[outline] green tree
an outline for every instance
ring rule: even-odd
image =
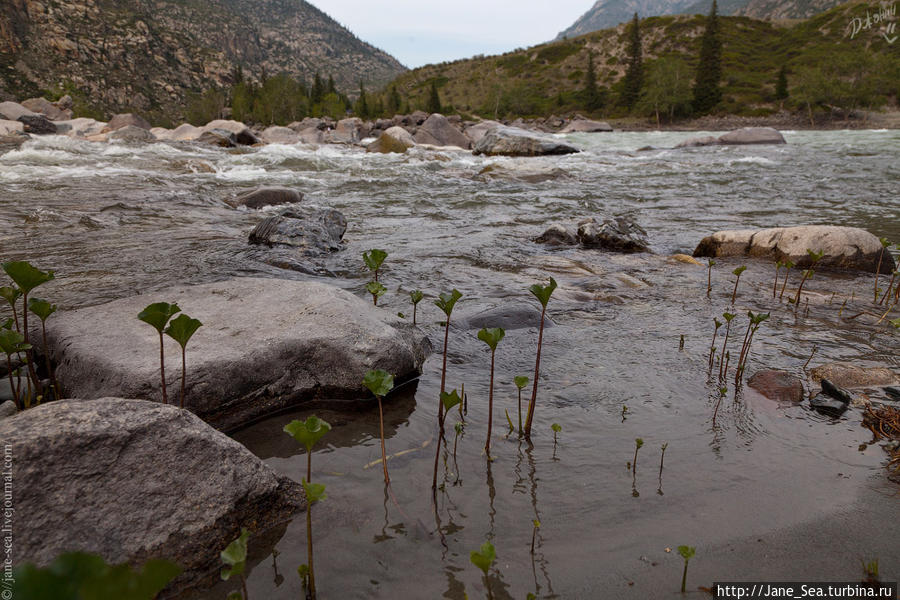
[[[319,104],[321,103],[326,92],[324,83],[318,71],[315,74],[313,83],[310,94],[310,100],[311,104]]]
[[[363,83],[360,81],[360,94],[354,107],[354,111],[358,117],[365,119],[371,116],[370,109],[365,89]]]
[[[430,93],[426,105],[426,110],[429,114],[441,112],[441,104],[440,97],[438,92],[436,80],[432,80],[431,84]]]
[[[640,113],[644,115],[654,115],[659,128],[661,115],[665,116],[669,122],[679,116],[684,116],[690,113],[692,101],[691,80],[689,67],[682,59],[675,57],[665,57],[652,62],[647,71],[646,83],[637,107]]]
[[[186,113],[187,118],[189,122],[201,125],[205,124],[213,120],[221,118],[226,102],[225,93],[221,90],[213,88],[209,88],[200,95],[193,94],[188,97],[188,107]]]
[[[388,90],[387,101],[387,112],[390,117],[400,113],[402,101],[400,96],[396,88],[393,84]]]
[[[789,97],[786,67],[782,65],[779,72],[775,87],[775,98],[781,102],[781,103]]]
[[[643,79],[642,48],[638,15],[635,11],[628,30],[628,46],[627,50],[628,64],[624,78],[622,93],[622,104],[630,110],[634,108],[640,97]]]
[[[326,93],[338,93],[336,88],[334,79],[332,75],[329,75],[329,76],[326,89]]]
[[[713,0],[712,6],[707,20],[706,27],[701,39],[701,45],[699,58],[693,90],[693,106],[695,111],[702,114],[710,111],[722,100],[722,92],[720,86],[722,75],[722,43],[720,38],[717,11],[717,1]]]
[[[585,86],[583,91],[585,108],[590,111],[594,111],[603,107],[604,102],[596,81],[596,74],[593,57],[593,52],[589,51],[587,71],[585,78]],[[563,102],[561,93],[557,99],[557,104],[561,106]]]

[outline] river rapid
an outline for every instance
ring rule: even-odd
[[[884,452],[860,426],[859,409],[832,420],[801,405],[779,404],[708,375],[707,361],[714,319],[730,307],[735,267],[746,263],[736,303],[735,331],[744,334],[747,310],[772,313],[755,338],[747,372],[778,367],[804,378],[804,365],[816,347],[810,367],[834,360],[900,369],[900,333],[870,317],[873,276],[816,272],[809,303],[798,310],[771,298],[775,265],[759,260],[722,260],[712,269],[713,293],[706,298],[707,268],[671,260],[716,230],[814,224],[851,225],[900,242],[900,131],[785,131],[786,145],[669,149],[692,133],[658,132],[567,135],[583,152],[570,156],[522,159],[477,157],[465,152],[414,149],[403,155],[367,154],[357,147],[282,145],[226,150],[189,144],[102,145],[58,136],[38,137],[0,157],[0,257],[55,270],[58,278],[40,291],[67,310],[140,293],[157,302],[154,292],[174,284],[198,283],[248,275],[326,281],[365,297],[362,252],[375,246],[389,252],[381,279],[389,290],[378,306],[410,316],[409,289],[426,292],[417,314],[435,347],[421,378],[386,403],[385,422],[394,499],[383,488],[377,411],[370,402],[341,409],[326,403],[262,421],[232,435],[279,472],[300,481],[307,460],[295,441],[280,431],[286,422],[315,413],[335,426],[313,457],[313,480],[327,485],[328,499],[312,509],[319,598],[525,598],[677,597],[682,563],[674,549],[683,544],[697,547],[688,588],[723,580],[771,579],[852,580],[861,578],[860,560],[878,558],[884,580],[900,577],[900,549],[881,535],[880,514],[896,514],[897,486],[886,479]],[[457,437],[452,414],[440,463],[437,511],[432,510],[431,482],[441,370],[442,315],[431,302],[438,292],[458,288],[463,294],[453,318],[501,305],[538,305],[526,289],[550,276],[560,282],[546,312],[556,325],[545,331],[533,446],[507,434],[505,411],[516,421],[515,374],[533,377],[537,326],[509,331],[497,350],[492,462],[484,456],[490,353],[474,332],[451,328],[447,378],[451,389],[465,384],[468,401],[467,425]],[[224,201],[259,185],[291,186],[305,193],[304,204],[337,208],[349,219],[344,250],[319,260],[299,259],[289,251],[249,245],[246,236],[268,211],[234,210]],[[574,248],[555,249],[532,242],[551,222],[628,214],[647,231],[653,254],[624,255]],[[302,514],[267,543],[251,544],[250,598],[302,598],[297,566],[306,562],[306,522]],[[487,581],[468,559],[485,540],[492,540],[499,558]],[[196,596],[222,599],[233,585],[222,584]],[[643,440],[635,472],[629,469],[637,437]],[[713,415],[723,384],[727,387],[714,426]],[[550,423],[562,426],[555,442]]]

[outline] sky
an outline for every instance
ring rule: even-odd
[[[407,67],[413,68],[426,64],[466,58],[479,54],[491,55],[552,40],[558,33],[571,25],[594,4],[594,0],[445,0],[389,0],[385,2],[370,0],[307,0],[351,31],[359,38],[391,54]]]

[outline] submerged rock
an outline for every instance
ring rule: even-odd
[[[824,257],[818,262],[817,267],[875,272],[883,248],[878,238],[865,230],[851,227],[817,225],[755,230],[732,230],[720,231],[703,239],[692,254],[696,257],[714,257],[747,256],[778,261],[791,260],[800,269],[806,268],[812,263],[806,249],[824,252]],[[890,252],[884,251],[880,273],[889,274],[897,267]]]
[[[536,328],[540,327],[541,310],[530,304],[516,303],[488,309],[469,315],[465,315],[450,323],[463,330],[478,330],[482,328],[500,327],[507,331],[532,327]],[[546,315],[544,328],[554,327],[555,323]]]
[[[526,164],[505,165],[495,164],[489,164],[482,169],[473,179],[485,181],[495,179],[500,179],[520,181],[527,183],[541,183],[547,181],[555,180],[567,177],[569,175],[564,170],[557,167],[537,167]]]
[[[797,403],[802,402],[804,393],[803,385],[800,379],[790,373],[783,371],[767,369],[755,373],[748,381],[748,386],[752,388],[767,398],[778,401]]]
[[[568,229],[563,224],[551,224],[543,233],[534,240],[534,242],[551,245],[574,245],[578,243],[578,239],[576,235]]]
[[[44,404],[0,421],[0,437],[15,453],[16,505],[28,508],[15,511],[16,562],[33,562],[43,567],[64,551],[96,552],[109,563],[142,563],[151,558],[168,559],[186,570],[174,583],[175,589],[206,578],[220,567],[219,552],[240,533],[242,525],[254,530],[284,522],[305,505],[301,485],[279,475],[240,444],[207,425],[190,412],[148,401],[103,398],[91,401],[64,400]]]
[[[601,224],[593,218],[580,222],[577,231],[577,236],[582,245],[587,248],[596,248],[625,253],[648,252],[649,248],[646,237],[646,231],[638,225],[629,217],[606,218]]]
[[[574,133],[605,132],[612,132],[613,128],[608,123],[585,119],[575,119],[563,128],[559,133]]]
[[[342,246],[342,238],[347,228],[347,221],[342,213],[334,209],[323,209],[315,207],[285,209],[259,223],[251,232],[249,238],[250,242],[270,245],[284,245],[296,248],[303,254],[313,256],[341,250]]]
[[[699,136],[690,138],[676,145],[675,148],[696,147],[700,147],[719,144],[719,139],[713,136]]]
[[[302,193],[290,188],[274,187],[261,187],[256,189],[242,194],[232,199],[225,201],[233,207],[244,206],[253,209],[259,209],[268,206],[272,206],[291,203],[298,203],[302,201],[303,197]]]
[[[204,323],[188,344],[185,406],[219,429],[230,429],[313,398],[359,398],[369,396],[361,384],[366,371],[381,368],[395,375],[398,382],[418,374],[431,347],[426,336],[416,328],[344,290],[323,283],[254,278],[236,278],[212,284],[176,287],[78,310],[58,313],[47,324],[48,344],[61,387],[75,398],[99,398],[116,395],[160,401],[159,337],[154,329],[135,318],[151,301],[176,302],[184,312]],[[178,402],[181,373],[180,347],[166,336],[166,370],[169,398]]]
[[[391,153],[405,153],[407,149],[414,147],[416,143],[412,135],[404,128],[397,126],[393,126],[384,131],[379,138],[367,146],[367,152]]]
[[[55,122],[58,134],[65,135],[72,137],[87,137],[101,133],[106,126],[106,123],[97,121],[89,118],[77,118],[64,121],[59,121]]]
[[[475,145],[473,151],[475,155],[531,156],[554,155],[560,155],[580,152],[578,149],[553,137],[513,127],[498,126],[490,129]]]
[[[782,134],[773,128],[767,127],[747,127],[729,132],[723,135],[718,138],[719,143],[725,145],[775,144],[785,144],[786,142]]]
[[[833,362],[813,368],[810,372],[811,379],[816,383],[826,379],[838,387],[853,388],[888,385],[900,381],[900,376],[888,368],[878,367],[862,367],[848,363],[838,362]]]

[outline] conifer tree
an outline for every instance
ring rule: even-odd
[[[693,91],[694,98],[693,103],[694,110],[699,113],[706,113],[713,109],[722,99],[722,92],[719,86],[722,75],[722,44],[719,34],[719,27],[717,15],[717,1],[713,0],[711,10],[707,19],[707,25],[702,37],[700,53]]]
[[[596,83],[596,75],[593,57],[593,52],[589,52],[588,61],[587,72],[585,80],[584,97],[585,109],[592,111],[602,108],[603,100]],[[558,99],[558,104],[562,106],[562,96],[560,95]]]
[[[354,108],[356,115],[364,119],[370,117],[370,111],[368,103],[367,96],[363,83],[360,81],[360,94],[358,99]]]
[[[310,95],[310,100],[312,104],[320,104],[326,92],[324,83],[318,71],[314,75],[314,81]]]
[[[639,24],[638,14],[634,12],[628,35],[629,39],[627,52],[628,64],[624,78],[624,82],[622,94],[622,104],[630,110],[635,106],[639,99],[643,82],[642,48]]]
[[[327,86],[326,93],[337,93],[337,92],[334,80],[332,75],[329,75]]]
[[[441,103],[437,87],[436,81],[432,79],[430,94],[426,106],[426,111],[430,114],[441,112]]]
[[[775,89],[775,98],[781,102],[785,100],[789,97],[787,77],[786,76],[786,67],[782,65],[777,78]]]
[[[393,116],[400,113],[401,106],[401,99],[399,94],[397,91],[396,86],[391,86],[388,92],[387,107],[388,116]]]

